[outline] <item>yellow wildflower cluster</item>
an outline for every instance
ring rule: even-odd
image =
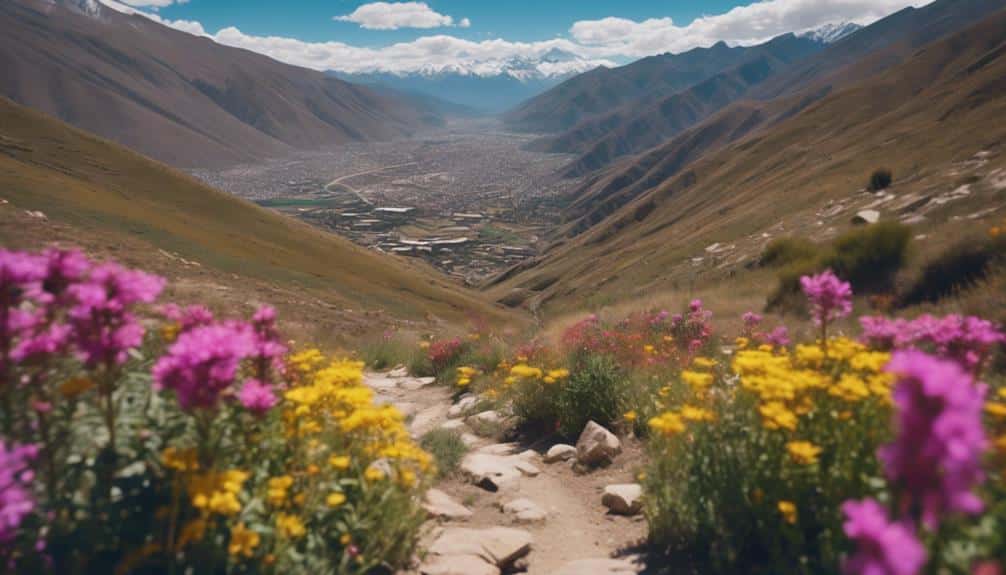
[[[239,499],[244,482],[249,478],[248,473],[238,470],[228,470],[220,472],[212,471],[194,475],[188,483],[188,491],[193,507],[205,514],[214,514],[226,516],[233,516],[241,511],[241,503]]]
[[[474,368],[466,366],[457,367],[457,381],[456,383],[458,387],[466,387],[470,385],[473,378],[477,375],[478,371]]]
[[[278,477],[270,478],[267,483],[267,500],[271,506],[280,507],[287,503],[290,489],[294,482],[294,478],[288,475],[284,475]]]
[[[524,363],[519,363],[510,368],[510,375],[518,378],[533,379],[541,379],[543,376],[543,371],[541,368],[530,366]]]
[[[683,433],[686,429],[685,423],[681,415],[673,411],[669,411],[652,418],[648,422],[649,428],[656,434],[666,437],[671,437]]]
[[[805,465],[811,465],[817,463],[821,448],[808,441],[793,441],[787,443],[786,447],[791,458],[797,463]]]
[[[733,362],[733,370],[740,378],[741,388],[756,395],[760,401],[758,408],[767,429],[796,430],[800,416],[814,411],[816,394],[823,393],[849,403],[858,403],[872,398],[889,403],[893,377],[882,371],[890,358],[888,353],[871,351],[862,344],[846,338],[835,338],[828,341],[826,347],[819,344],[798,345],[792,354],[774,352],[765,348],[738,350]]]
[[[261,536],[256,532],[247,528],[243,523],[238,523],[231,531],[230,540],[228,546],[228,551],[231,556],[242,556],[246,558],[252,557],[261,540]]]

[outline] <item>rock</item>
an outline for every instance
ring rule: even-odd
[[[446,528],[429,547],[429,554],[443,557],[460,556],[473,556],[481,558],[500,569],[505,570],[517,560],[530,552],[533,538],[529,532],[519,529],[503,527],[495,527],[483,529],[459,528]]]
[[[464,422],[460,420],[456,419],[452,419],[441,423],[438,427],[443,430],[452,431],[462,432],[466,427]]]
[[[399,383],[399,388],[409,391],[416,391],[433,384],[437,380],[433,377],[427,377],[423,378],[411,378],[405,379]]]
[[[446,410],[446,406],[442,404],[436,404],[414,414],[409,426],[411,433],[416,437],[420,437],[437,426],[438,422],[444,419]]]
[[[528,451],[518,454],[512,454],[516,447],[511,444],[496,444],[479,449],[466,455],[460,463],[460,470],[472,483],[490,491],[494,492],[523,476],[534,476],[541,472],[529,462],[534,455],[534,451]]]
[[[401,378],[408,377],[409,373],[406,367],[402,365],[400,365],[386,373],[388,377],[397,378]]]
[[[553,463],[568,460],[576,456],[577,450],[575,446],[564,444],[556,444],[547,451],[543,459],[544,463]]]
[[[590,421],[586,425],[577,442],[576,448],[577,452],[577,461],[583,465],[592,466],[608,464],[621,452],[621,443],[615,435],[596,422]]]
[[[530,477],[535,477],[541,474],[540,469],[533,465],[525,461],[520,461],[515,464],[515,468],[519,471],[524,475]]]
[[[424,509],[433,517],[454,520],[466,520],[472,516],[472,511],[456,501],[443,491],[436,489],[431,489],[426,492],[423,505]]]
[[[476,434],[483,436],[491,436],[497,433],[501,428],[503,424],[503,418],[498,412],[491,410],[484,411],[468,417],[466,421]]]
[[[613,513],[624,515],[634,515],[640,512],[642,508],[642,487],[638,484],[617,484],[615,485],[609,485],[604,488],[602,499],[602,504],[606,507]]]
[[[479,401],[477,397],[473,395],[465,395],[458,402],[451,406],[447,413],[447,417],[453,419],[460,418],[462,417],[475,408]]]
[[[501,570],[478,555],[453,555],[451,556],[434,556],[427,562],[420,566],[420,574],[425,575],[499,575]]]
[[[547,512],[535,503],[529,499],[521,498],[509,502],[503,505],[502,509],[504,513],[511,517],[514,522],[523,524],[544,522],[547,518]]]
[[[857,224],[873,224],[878,222],[880,218],[880,212],[876,210],[860,210],[852,219],[852,223]]]
[[[464,433],[460,436],[463,443],[470,448],[475,447],[484,440],[475,435],[470,433]]]
[[[552,575],[635,575],[640,571],[633,563],[623,560],[597,558],[599,559],[584,559],[571,562],[564,565],[552,573]]]

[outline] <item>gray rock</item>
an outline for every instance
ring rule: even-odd
[[[434,377],[427,377],[423,378],[411,378],[403,379],[399,384],[399,388],[409,391],[416,391],[433,384],[436,381]]]
[[[460,398],[459,401],[450,407],[447,413],[447,417],[453,419],[464,417],[470,411],[474,410],[479,401],[477,397],[473,395],[465,395]]]
[[[491,436],[497,433],[503,425],[503,418],[498,412],[490,410],[484,411],[468,417],[466,421],[476,434],[483,436]]]
[[[605,486],[602,498],[602,504],[606,507],[613,513],[624,515],[634,515],[638,513],[642,510],[642,487],[638,484],[617,484]]]
[[[407,368],[402,365],[400,365],[386,373],[388,377],[397,378],[401,378],[408,377],[409,375]]]
[[[860,210],[852,219],[852,223],[859,224],[873,224],[878,222],[880,218],[880,212],[876,210]]]
[[[502,505],[503,512],[509,516],[515,523],[527,524],[544,522],[547,518],[547,512],[531,500],[524,498],[519,498]]]
[[[456,501],[443,491],[436,489],[431,489],[426,492],[423,505],[424,509],[433,517],[454,520],[467,520],[473,515],[472,511]]]
[[[430,558],[420,566],[420,575],[501,575],[499,568],[477,555],[453,555],[449,556],[434,556]]]
[[[553,463],[568,460],[576,456],[577,450],[575,446],[564,444],[556,444],[547,451],[543,459],[544,463]]]
[[[474,484],[490,491],[497,491],[523,476],[534,476],[541,472],[532,463],[534,451],[527,451],[514,455],[515,447],[511,444],[496,444],[479,449],[468,454],[461,460],[460,467],[462,474]]]
[[[608,464],[621,452],[621,444],[618,438],[608,430],[595,422],[591,421],[586,425],[577,442],[576,448],[577,452],[577,462],[587,466],[594,466]]]
[[[473,556],[480,557],[501,570],[506,570],[513,562],[529,553],[533,543],[533,538],[529,532],[519,529],[503,527],[495,527],[483,529],[459,528],[446,528],[429,547],[429,554],[442,557],[459,556]]]
[[[640,572],[636,565],[628,561],[622,560],[597,558],[599,559],[584,559],[571,562],[564,565],[552,573],[552,575],[635,575]]]

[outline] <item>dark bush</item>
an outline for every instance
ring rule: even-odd
[[[819,256],[820,248],[813,242],[804,238],[792,237],[781,237],[770,242],[763,251],[759,263],[762,267],[780,268],[799,261],[813,260]]]
[[[901,300],[902,305],[915,305],[930,302],[935,302],[972,286],[986,277],[993,266],[1006,261],[1006,235],[995,238],[978,240],[971,239],[958,242],[926,264],[918,277],[906,291]]]
[[[879,168],[872,173],[869,180],[868,189],[873,192],[877,192],[887,188],[890,186],[893,180],[893,175],[890,169],[884,168]]]
[[[893,289],[895,276],[907,261],[908,249],[911,239],[911,228],[896,222],[882,222],[867,227],[850,231],[834,240],[831,253],[822,259],[822,269],[831,268],[836,274],[852,284],[854,289],[860,293],[882,293]]]
[[[564,435],[574,437],[581,432],[587,422],[592,420],[603,426],[608,426],[620,417],[622,400],[627,376],[614,359],[605,355],[591,354],[582,357],[572,371],[568,382],[559,395],[557,403],[560,432]]]

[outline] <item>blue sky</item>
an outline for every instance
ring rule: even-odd
[[[619,65],[651,54],[676,53],[724,41],[731,45],[753,45],[790,31],[800,33],[831,24],[850,22],[866,25],[904,7],[924,5],[931,0],[429,0],[281,0],[99,0],[121,11],[135,11],[189,33],[210,37],[220,43],[253,50],[285,62],[315,69],[348,72],[456,72],[479,75],[514,74],[558,75],[584,71],[599,65]]]

